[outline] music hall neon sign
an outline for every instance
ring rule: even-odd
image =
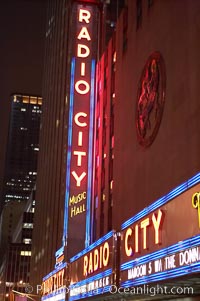
[[[76,24],[76,35],[72,41],[74,52],[71,64],[70,102],[69,107],[68,134],[67,166],[66,179],[65,209],[63,243],[65,244],[70,238],[70,245],[74,239],[79,241],[80,246],[75,245],[74,252],[76,253],[85,247],[90,244],[91,210],[92,176],[93,154],[93,140],[94,108],[95,63],[96,49],[93,44],[93,39],[96,35],[96,19],[94,16],[95,6],[84,5],[78,4],[74,4],[74,11],[73,16],[77,16],[73,23]]]

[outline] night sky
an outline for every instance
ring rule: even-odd
[[[2,190],[2,185],[5,157],[6,145],[8,130],[10,103],[10,95],[14,93],[30,94],[35,95],[42,95],[42,76],[44,56],[45,29],[46,17],[46,0],[0,0],[0,200],[1,202]]]

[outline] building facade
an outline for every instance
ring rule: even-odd
[[[40,97],[13,94],[11,97],[11,102],[10,121],[8,139],[7,148],[7,152],[5,168],[4,185],[3,202],[0,207],[3,208],[5,204],[13,200],[20,202],[27,200],[36,182],[37,168],[37,160],[39,148],[39,136],[40,122],[42,98]]]
[[[32,265],[34,274],[31,279],[34,288],[43,279],[42,300],[52,299],[61,300],[100,300],[104,299],[123,300],[177,299],[194,300],[199,293],[198,287],[200,267],[199,244],[199,179],[200,162],[198,157],[199,113],[198,96],[199,63],[198,56],[200,45],[198,38],[200,27],[199,19],[200,7],[199,2],[183,1],[138,1],[126,0],[122,12],[117,15],[117,23],[106,47],[99,49],[96,54],[92,52],[93,43],[100,45],[105,42],[103,20],[105,5],[96,1],[74,1],[66,8],[65,4],[50,5],[52,27],[48,31],[54,44],[48,38],[47,45],[52,46],[52,54],[47,53],[46,59],[52,62],[47,65],[48,75],[53,74],[48,67],[57,68],[61,80],[50,86],[51,76],[46,82],[47,101],[43,118],[44,126],[42,141],[44,146],[40,162],[40,176],[39,180],[37,226],[40,235],[34,236],[34,251]],[[58,44],[64,34],[62,23],[70,40],[66,39],[64,44]],[[68,57],[58,60],[63,54],[62,48],[68,50]],[[98,34],[98,40],[92,35],[96,25]],[[62,104],[58,105],[54,102],[55,96]],[[51,154],[48,161],[46,155],[49,149]],[[191,290],[184,291],[186,284]],[[88,137],[84,145],[84,135]],[[90,141],[92,146],[91,157],[90,152]],[[87,79],[85,73],[90,70]],[[49,93],[49,86],[53,92]]]
[[[11,242],[12,234],[20,216],[21,215],[36,182],[37,172],[37,162],[39,147],[39,140],[40,122],[42,101],[42,97],[16,94],[11,95],[11,102],[10,119],[8,136],[4,178],[4,183],[1,207],[0,248],[2,258],[8,242]]]

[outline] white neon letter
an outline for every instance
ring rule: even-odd
[[[83,61],[81,64],[81,76],[84,76],[85,74],[85,63]]]
[[[91,14],[88,10],[80,9],[79,12],[79,22],[82,22],[83,20],[87,23],[91,22],[89,20],[91,16]]]
[[[80,40],[83,39],[87,39],[89,42],[91,39],[91,38],[88,31],[86,27],[82,27],[82,28],[77,38]]]
[[[89,46],[88,48],[86,45],[78,44],[77,49],[77,57],[80,57],[85,58],[89,56],[90,52]]]
[[[162,215],[162,211],[159,209],[157,217],[157,220],[155,214],[153,214],[152,219],[155,232],[155,244],[159,244],[160,242],[160,238],[159,233],[161,221]]]
[[[83,132],[79,131],[78,136],[78,146],[82,146],[83,136]]]
[[[87,114],[83,112],[80,112],[76,114],[74,118],[75,123],[80,127],[84,127],[88,125],[87,124],[86,122],[81,122],[79,121],[79,117],[81,117],[81,116],[86,118],[87,116]]]
[[[77,155],[77,166],[81,166],[82,156],[86,156],[86,152],[76,151],[74,151],[74,155]]]
[[[72,174],[74,177],[76,181],[76,186],[80,187],[81,183],[81,182],[84,178],[86,175],[86,174],[84,171],[80,176],[79,178],[75,171],[73,171]]]
[[[75,85],[75,91],[76,89],[77,93],[82,94],[87,94],[89,92],[90,88],[89,84],[85,81],[84,80],[80,80],[78,81],[77,81]],[[80,89],[79,86],[81,85],[86,86],[82,89]]]

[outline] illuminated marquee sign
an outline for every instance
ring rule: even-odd
[[[94,115],[95,100],[94,96],[95,82],[95,63],[97,48],[97,34],[98,10],[96,6],[87,4],[84,5],[74,2],[72,12],[71,40],[72,44],[71,79],[68,127],[68,140],[66,182],[65,207],[63,245],[70,245],[69,254],[69,258],[81,250],[88,246],[91,240],[90,234],[91,230],[91,206],[93,159],[93,149]]]
[[[65,282],[66,274],[66,263],[64,263],[59,266],[59,267],[43,278],[42,287],[42,299],[43,301],[48,299],[48,301],[53,300],[65,300],[66,286]]]
[[[114,275],[115,269],[115,257],[117,245],[117,237],[116,233],[112,231],[75,256],[70,260],[70,272],[71,280],[69,288],[69,301],[77,300],[91,296],[95,296],[100,294],[109,292],[109,289],[112,284],[115,284],[115,279]]]
[[[121,233],[122,237],[121,253],[120,274],[121,282],[120,286],[124,288],[167,279],[185,275],[189,273],[200,271],[200,239],[199,218],[200,174],[196,175],[172,191],[143,210],[123,224]]]

